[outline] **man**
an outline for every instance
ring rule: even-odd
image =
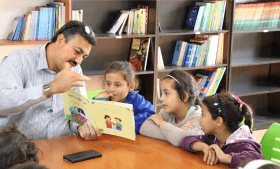
[[[90,79],[82,74],[80,65],[83,60],[88,57],[92,46],[96,45],[96,38],[90,27],[83,23],[78,21],[70,21],[63,26],[54,36],[51,42],[45,45],[42,45],[31,48],[19,49],[14,51],[3,59],[0,65],[0,116],[7,119],[0,121],[0,125],[5,125],[6,122],[16,122],[21,131],[28,135],[32,134],[37,139],[43,139],[69,135],[73,133],[79,133],[81,137],[87,140],[93,140],[102,134],[99,129],[89,124],[81,126],[74,122],[65,119],[62,97],[62,93],[70,89],[72,89],[86,96],[85,81]]]

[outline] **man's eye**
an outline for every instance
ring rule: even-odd
[[[110,86],[110,83],[105,83],[106,86]]]
[[[80,51],[76,50],[74,51],[78,54],[80,54]]]

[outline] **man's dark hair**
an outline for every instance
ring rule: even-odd
[[[4,169],[9,168],[17,164],[26,162],[30,161],[33,162],[39,162],[37,154],[38,150],[33,142],[29,139],[22,133],[18,130],[17,126],[15,123],[11,123],[3,127],[2,125],[0,128],[0,169]]]
[[[66,43],[67,43],[78,34],[80,35],[86,40],[93,46],[94,46],[98,43],[97,42],[94,32],[93,32],[91,27],[84,23],[79,21],[73,20],[72,20],[68,22],[63,26],[59,29],[53,37],[51,41],[51,43],[55,43],[59,34],[63,34],[65,38]]]

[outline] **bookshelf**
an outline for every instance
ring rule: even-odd
[[[82,63],[82,67],[85,75],[90,76],[92,80],[87,85],[87,90],[96,90],[102,88],[100,84],[102,71],[111,62],[120,60],[123,61],[128,61],[132,39],[139,37],[150,37],[151,41],[147,66],[147,71],[137,71],[136,74],[139,77],[141,86],[140,93],[155,106],[157,112],[161,109],[161,105],[157,99],[157,78],[161,79],[171,71],[178,69],[186,71],[193,74],[199,69],[217,67],[223,66],[227,68],[217,92],[226,91],[230,91],[252,106],[256,113],[254,121],[254,130],[268,128],[271,123],[280,119],[274,112],[278,112],[280,108],[277,102],[280,98],[280,87],[278,80],[280,76],[280,51],[278,50],[280,42],[280,28],[256,30],[233,30],[234,12],[236,3],[245,3],[254,2],[258,0],[227,1],[226,10],[223,25],[223,29],[218,31],[196,31],[184,29],[187,15],[189,10],[196,2],[201,0],[96,0],[58,0],[66,4],[66,21],[70,21],[72,9],[83,9],[83,21],[91,26],[96,35],[98,44],[92,50],[89,58]],[[191,67],[177,67],[171,65],[175,45],[177,40],[187,41],[192,38],[197,34],[212,35],[210,34],[223,33],[225,34],[223,63],[211,66]],[[106,33],[116,16],[120,10],[129,10],[138,6],[136,5],[145,5],[149,6],[148,33],[139,35],[133,34],[111,35]],[[48,41],[16,41],[0,40],[0,46],[23,45],[45,44]],[[157,69],[157,60],[158,46],[160,46],[165,67],[162,71]],[[159,32],[159,24],[161,28]]]
[[[231,37],[231,48],[230,50],[231,56],[229,76],[229,91],[235,94],[252,107],[255,113],[254,116],[254,125],[253,130],[266,129],[269,127],[272,122],[280,122],[279,106],[280,90],[279,80],[280,74],[280,53],[279,49],[280,45],[280,28],[267,28],[235,30],[234,31],[232,26]],[[233,2],[233,12],[237,4],[263,2],[267,2],[269,1],[249,0],[237,0]],[[276,2],[275,0],[270,2]]]

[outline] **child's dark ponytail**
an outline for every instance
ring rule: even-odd
[[[253,117],[253,113],[250,107],[246,104],[244,105],[243,103],[242,108],[242,113],[245,119],[244,124],[248,126],[250,129],[251,134],[252,132],[252,124],[253,126],[252,121]]]

